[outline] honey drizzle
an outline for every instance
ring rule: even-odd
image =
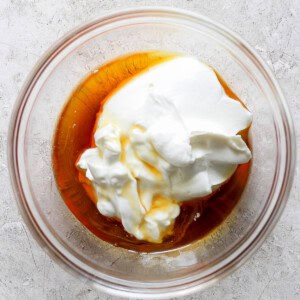
[[[204,237],[223,222],[230,213],[238,201],[242,193],[249,174],[250,163],[240,165],[229,181],[211,195],[197,200],[185,202],[181,206],[181,212],[174,225],[173,234],[169,235],[161,244],[156,244],[138,240],[126,232],[120,222],[114,219],[102,216],[96,208],[96,197],[88,181],[83,174],[78,175],[78,171],[75,166],[78,157],[84,150],[94,145],[93,134],[98,119],[101,114],[104,103],[112,94],[134,76],[143,72],[152,66],[174,57],[174,55],[160,52],[147,52],[129,55],[110,62],[88,76],[76,89],[65,106],[58,121],[54,137],[53,152],[53,168],[59,190],[66,204],[79,221],[98,237],[114,245],[137,251],[151,252],[168,250],[189,244]],[[219,80],[228,96],[239,101],[243,104],[220,76],[217,72],[216,74]],[[245,141],[248,142],[248,128],[240,133]],[[201,216],[196,219],[198,212]]]

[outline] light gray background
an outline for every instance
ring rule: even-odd
[[[0,242],[0,299],[118,299],[100,293],[65,272],[46,255],[33,239],[22,221],[13,198],[9,182],[6,158],[6,147],[9,116],[22,83],[37,60],[57,39],[74,27],[114,9],[127,8],[132,6],[153,5],[165,5],[184,8],[200,13],[224,24],[239,34],[252,44],[273,70],[284,92],[294,119],[296,129],[300,127],[300,74],[299,70],[300,48],[300,1],[294,0],[251,0],[247,1],[229,0],[208,0],[204,1],[188,0],[167,1],[89,0],[0,0]],[[258,252],[240,269],[211,288],[183,299],[300,299],[300,188],[299,171],[299,163],[292,193],[285,211],[276,228]],[[297,151],[300,155],[300,136],[297,132]]]

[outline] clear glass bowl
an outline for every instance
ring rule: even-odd
[[[204,288],[237,268],[258,249],[278,220],[287,201],[293,177],[295,161],[295,140],[292,123],[285,100],[275,79],[269,69],[248,44],[224,27],[202,16],[181,10],[165,8],[148,8],[124,11],[106,16],[71,32],[50,49],[36,66],[22,89],[11,119],[9,141],[9,159],[11,179],[17,201],[25,222],[42,247],[61,265],[106,292],[129,297],[151,298],[183,295]],[[253,124],[251,130],[253,157],[250,177],[242,197],[232,213],[220,227],[207,237],[185,248],[162,253],[143,254],[117,248],[95,237],[69,211],[59,193],[53,175],[51,156],[53,135],[57,119],[71,92],[89,72],[108,61],[125,54],[149,50],[159,50],[183,53],[197,57],[217,70],[253,113]]]

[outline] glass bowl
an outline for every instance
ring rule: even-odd
[[[11,120],[8,148],[11,180],[19,208],[26,223],[39,243],[61,265],[100,289],[113,294],[129,297],[152,298],[183,295],[206,287],[237,268],[258,249],[278,220],[285,206],[291,186],[295,162],[295,140],[292,123],[285,100],[275,79],[267,66],[249,45],[229,30],[205,17],[177,9],[163,8],[144,8],[123,11],[105,16],[75,30],[60,40],[49,50],[35,67],[24,86],[16,103]],[[248,182],[240,200],[227,220],[207,237],[187,247],[162,253],[138,253],[115,247],[95,237],[69,211],[58,191],[53,174],[51,156],[53,135],[57,120],[63,107],[72,91],[88,73],[110,60],[129,53],[159,50],[195,56],[213,67],[245,103],[253,114],[253,123],[251,129],[251,142],[253,154],[252,166]]]

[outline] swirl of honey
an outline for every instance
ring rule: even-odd
[[[96,121],[101,114],[104,103],[115,91],[123,86],[128,80],[151,67],[174,57],[173,54],[161,52],[146,52],[134,54],[117,59],[101,67],[86,78],[74,91],[62,111],[54,134],[53,153],[53,167],[56,180],[59,191],[66,204],[80,222],[99,238],[114,245],[135,251],[150,252],[169,250],[190,244],[206,236],[216,228],[225,220],[239,200],[246,184],[250,168],[250,162],[239,166],[233,176],[213,194],[203,198],[185,202],[181,204],[181,211],[175,222],[172,233],[165,238],[162,243],[157,244],[139,240],[126,232],[120,222],[112,218],[106,217],[100,214],[96,207],[92,189],[89,182],[78,171],[75,165],[79,156],[84,150],[93,146],[93,134]],[[219,80],[228,96],[242,103],[221,77],[216,73]],[[240,133],[248,145],[248,128]]]

